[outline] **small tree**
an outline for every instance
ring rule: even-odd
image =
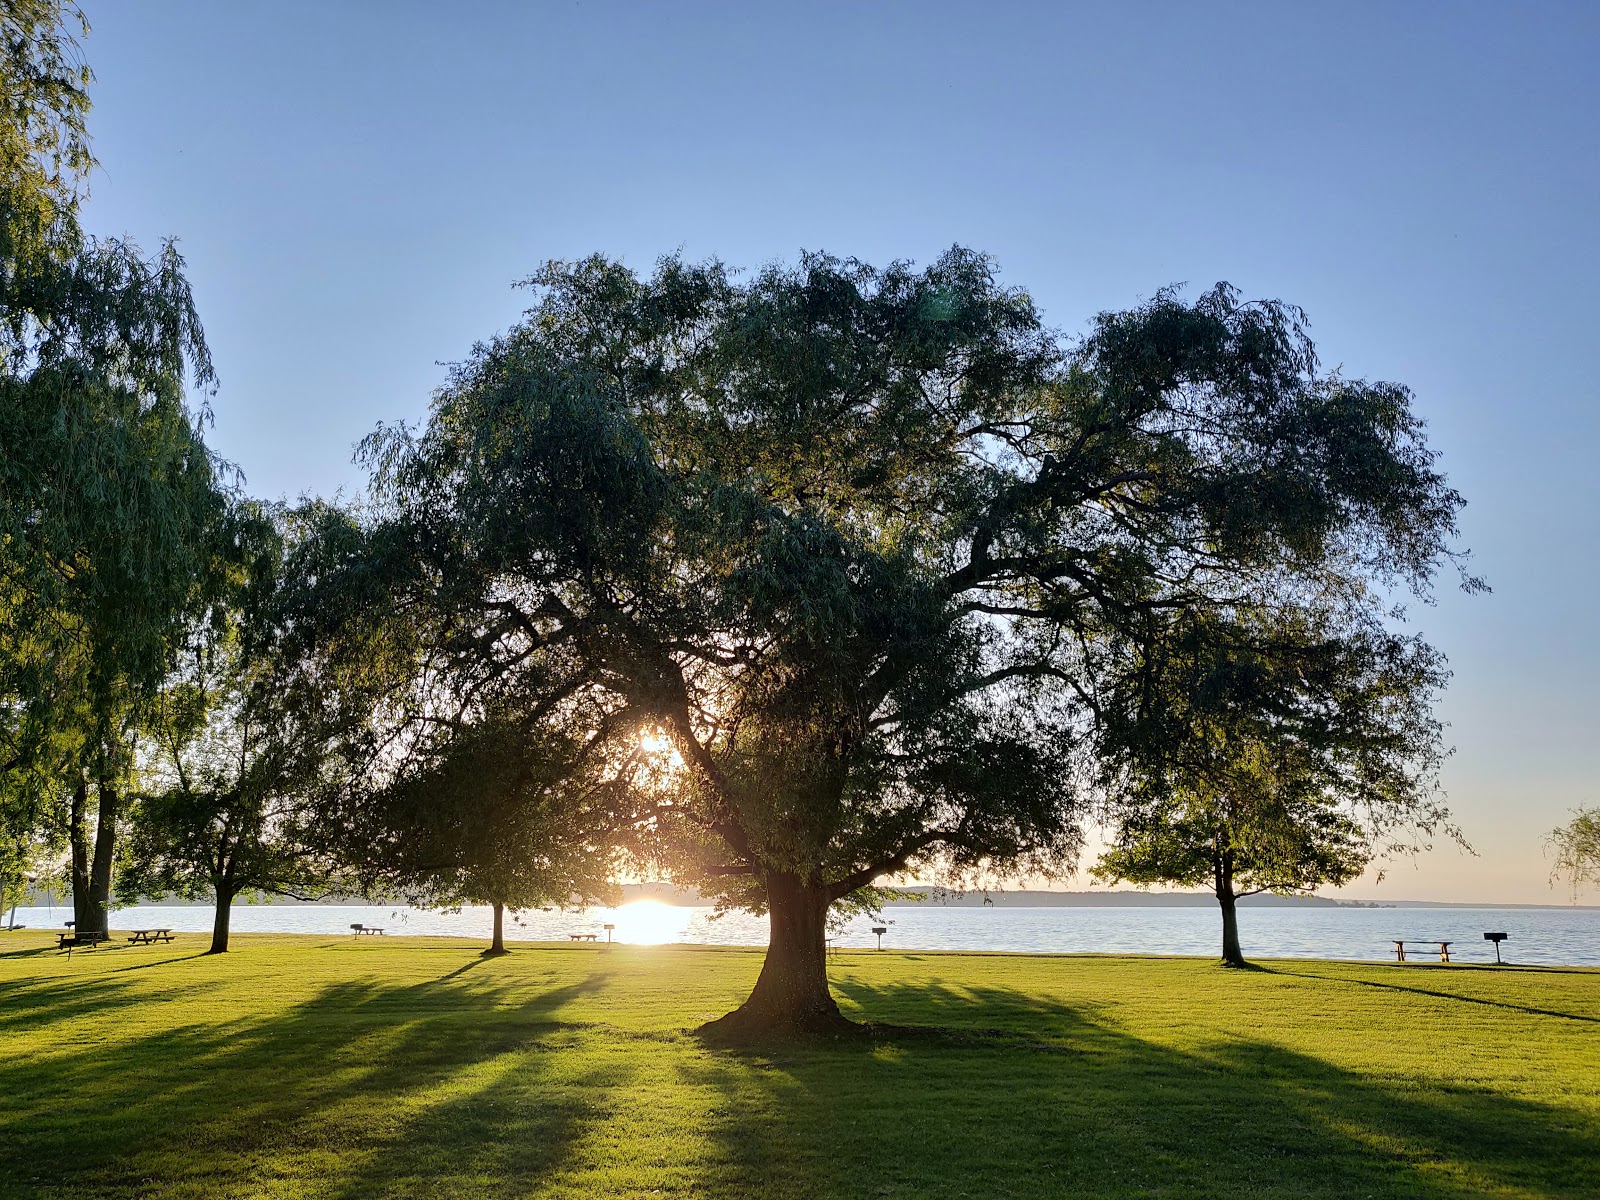
[[[1229,621],[1216,614],[1175,620],[1169,636],[1123,680],[1121,712],[1113,705],[1107,727],[1108,781],[1117,837],[1092,872],[1101,880],[1211,887],[1222,915],[1222,963],[1245,966],[1238,930],[1237,901],[1259,893],[1295,894],[1350,881],[1382,850],[1402,848],[1404,834],[1450,830],[1444,808],[1433,797],[1433,775],[1440,760],[1439,727],[1429,714],[1432,692],[1445,678],[1436,654],[1420,643],[1370,629],[1335,637],[1317,614],[1290,610],[1267,625]]]
[[[615,830],[617,780],[586,769],[581,744],[549,727],[537,728],[501,716],[462,728],[432,753],[417,755],[383,788],[362,800],[346,822],[346,860],[355,865],[369,890],[398,891],[426,905],[488,904],[494,909],[493,940],[487,954],[504,954],[504,910],[613,900],[618,834]]]
[[[154,709],[143,774],[147,783],[134,808],[118,890],[124,896],[214,897],[216,908],[210,954],[228,950],[231,904],[242,895],[263,894],[308,899],[331,886],[334,870],[307,833],[320,797],[338,787],[341,758],[319,712],[282,703],[261,658],[230,636],[210,652],[191,656],[185,676],[169,685]]]
[[[1574,813],[1571,821],[1547,834],[1546,843],[1555,856],[1551,878],[1552,886],[1559,878],[1567,881],[1575,901],[1582,889],[1588,886],[1600,886],[1600,808],[1579,807]]]
[[[1215,893],[1222,917],[1222,962],[1229,966],[1245,966],[1238,930],[1237,901],[1250,895],[1307,893],[1322,885],[1340,885],[1358,876],[1371,858],[1359,825],[1339,810],[1338,801],[1305,786],[1305,778],[1285,777],[1269,761],[1264,747],[1256,747],[1223,781],[1179,793],[1166,803],[1122,822],[1116,844],[1104,852],[1092,873],[1102,881],[1208,887]]]

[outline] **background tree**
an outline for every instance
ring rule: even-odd
[[[1600,886],[1600,810],[1579,807],[1569,823],[1551,831],[1546,840],[1547,845],[1554,855],[1552,883],[1559,879],[1566,879],[1574,898],[1585,886]]]
[[[154,704],[147,722],[139,773],[142,786],[135,803],[117,892],[124,897],[213,897],[216,903],[211,954],[228,950],[231,906],[240,896],[273,895],[310,899],[334,886],[338,871],[311,833],[316,814],[327,808],[327,796],[349,786],[339,738],[316,706],[286,704],[274,680],[274,648],[256,629],[232,623],[217,631],[216,641],[193,650]]]
[[[0,774],[12,799],[0,814],[20,829],[36,828],[57,805],[73,850],[74,901],[80,929],[105,929],[112,863],[135,730],[144,707],[160,686],[183,631],[213,599],[217,561],[228,553],[224,468],[206,448],[200,432],[208,410],[188,408],[185,384],[215,381],[180,256],[169,242],[151,259],[130,242],[88,238],[78,226],[77,208],[92,161],[84,125],[89,79],[68,26],[83,24],[77,10],[44,0],[9,0],[0,11],[0,337]],[[87,809],[92,794],[95,812],[91,847]]]
[[[414,756],[377,794],[361,796],[339,826],[347,834],[345,859],[356,864],[367,891],[403,895],[429,906],[489,905],[493,912],[492,954],[504,954],[504,911],[545,906],[616,902],[617,847],[626,840],[615,821],[624,804],[611,792],[622,785],[612,774],[585,762],[581,743],[547,726],[541,729],[503,715],[462,728],[432,754]]]
[[[1356,878],[1377,853],[1404,847],[1407,837],[1451,830],[1433,781],[1441,758],[1439,725],[1431,716],[1432,695],[1445,679],[1438,656],[1423,644],[1369,629],[1337,636],[1305,612],[1293,612],[1262,628],[1184,616],[1127,679],[1119,718],[1104,722],[1103,759],[1117,835],[1093,872],[1102,880],[1211,887],[1222,914],[1222,962],[1243,966],[1236,907],[1239,898],[1260,893],[1303,893]]]
[[[405,612],[431,596],[435,669],[535,695],[557,672],[601,714],[588,726],[617,762],[648,738],[668,737],[683,760],[681,783],[650,824],[678,878],[771,916],[770,949],[753,993],[718,1033],[835,1029],[845,1025],[826,986],[824,929],[829,908],[888,876],[1058,872],[1075,859],[1086,779],[1080,757],[1120,670],[1166,613],[1265,609],[1295,587],[1338,598],[1352,620],[1373,606],[1372,578],[1424,590],[1448,548],[1459,499],[1437,472],[1404,388],[1320,375],[1298,311],[1276,303],[1244,304],[1224,286],[1189,304],[1166,292],[1136,312],[1104,315],[1078,344],[1046,331],[1026,294],[999,286],[987,259],[958,248],[924,271],[811,256],[737,284],[721,266],[665,261],[649,281],[601,259],[547,267],[526,322],[476,352],[437,396],[427,430],[384,429],[366,445],[378,508],[364,528],[341,535],[319,578],[333,591],[377,585],[387,611]]]

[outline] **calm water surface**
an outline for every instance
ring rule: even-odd
[[[1245,908],[1240,911],[1241,936],[1247,956],[1366,959],[1391,958],[1393,938],[1452,940],[1452,958],[1468,962],[1493,961],[1493,948],[1481,938],[1485,930],[1505,930],[1511,937],[1501,950],[1508,962],[1544,965],[1600,965],[1600,908],[1503,909],[1489,908]],[[966,908],[928,905],[888,908],[884,948],[903,949],[1211,955],[1219,950],[1220,921],[1215,909],[1102,907]],[[507,914],[508,939],[560,941],[577,932],[594,932],[604,939],[606,923],[617,941],[642,944],[691,943],[759,946],[767,940],[767,920],[739,913],[716,918],[710,908],[671,906],[653,901],[637,901],[618,908]],[[402,906],[238,905],[232,914],[234,932],[345,934],[353,922],[384,927],[392,934],[490,937],[491,910],[472,906],[452,913]],[[212,913],[207,908],[139,905],[115,912],[113,929],[165,926],[181,931],[209,932]],[[69,907],[17,909],[16,923],[56,929],[72,916]],[[857,920],[837,938],[839,946],[868,947],[876,943],[867,920]]]

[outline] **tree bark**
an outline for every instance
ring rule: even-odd
[[[212,942],[207,954],[220,954],[228,951],[231,916],[231,908],[234,892],[230,882],[220,881],[215,885],[216,905],[214,917]]]
[[[120,798],[114,786],[101,779],[97,787],[97,824],[93,860],[90,868],[87,911],[78,921],[75,931],[109,933],[109,917],[112,865],[115,849],[116,829],[120,808]]]
[[[859,1027],[842,1016],[830,992],[826,974],[826,923],[829,901],[826,889],[789,873],[771,873],[766,881],[770,926],[769,945],[758,980],[749,998],[736,1010],[702,1027],[700,1033],[722,1040],[854,1031]]]
[[[87,778],[81,774],[72,796],[69,820],[69,840],[71,852],[71,885],[74,913],[74,930],[87,929],[91,893],[88,840],[86,826],[87,800]]]
[[[484,953],[487,955],[502,955],[506,953],[503,937],[503,920],[504,904],[495,901],[492,906],[493,912],[493,930],[491,947]]]
[[[1237,915],[1237,901],[1233,881],[1233,865],[1231,853],[1225,850],[1218,854],[1215,865],[1215,889],[1222,915],[1222,965],[1230,967],[1243,967],[1247,965],[1239,942]]]

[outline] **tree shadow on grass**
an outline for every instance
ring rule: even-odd
[[[1289,970],[1281,967],[1263,968],[1273,974],[1298,978],[1310,979],[1329,984],[1340,984],[1426,996],[1448,1001],[1492,1007],[1528,1015],[1545,1016],[1568,1020],[1600,1024],[1600,1017],[1531,1006],[1448,991],[1444,991],[1347,976],[1333,976]],[[1475,972],[1483,968],[1473,967]]]
[[[45,944],[21,949],[9,949],[0,950],[0,959],[6,960],[38,958],[48,954],[63,953],[56,946]]]
[[[453,1179],[494,1181],[487,1195],[527,1191],[556,1168],[597,1114],[592,1098],[619,1084],[616,1063],[597,1063],[575,1051],[587,1026],[561,1018],[568,1003],[605,985],[601,973],[529,996],[525,989],[434,981],[405,987],[351,981],[330,986],[304,1002],[261,1019],[242,1017],[0,1060],[0,1142],[0,1196],[146,1196],[160,1189],[200,1195],[253,1194],[278,1188],[316,1197],[447,1194]],[[129,1000],[126,991],[107,982],[79,980],[54,997],[53,1017],[69,1019]]]
[[[78,979],[60,978],[6,981],[0,995],[4,1003],[0,1010],[0,1037],[10,1040],[20,1038],[28,1030],[148,1002],[149,993],[138,988],[135,982],[99,976]]]
[[[262,1017],[209,1002],[180,1010],[193,1024],[108,1035],[129,1004],[160,1005],[151,993],[102,976],[48,981],[0,998],[0,1017],[106,1015],[78,1043],[63,1037],[0,1060],[0,1194],[9,1198],[298,1195],[303,1197],[580,1195],[774,1197],[1419,1197],[1425,1200],[1501,1194],[1522,1200],[1600,1194],[1600,1130],[1595,1113],[1530,1102],[1482,1088],[1362,1074],[1256,1037],[1170,1047],[1129,1033],[1114,1006],[1060,1001],[1024,991],[947,982],[881,987],[848,977],[835,982],[847,1008],[880,1026],[871,1037],[734,1052],[709,1051],[693,1040],[573,1020],[574,1006],[608,986],[601,963],[595,974],[533,991],[529,977],[478,969],[405,986],[347,980]]]
[[[1094,1011],[1007,989],[935,986],[876,987],[845,979],[834,986],[869,1019],[915,1013],[938,1026],[919,1031],[885,1028],[877,1036],[815,1048],[713,1053],[683,1063],[686,1080],[719,1093],[716,1154],[707,1175],[733,1194],[785,1197],[1163,1196],[1168,1197],[1415,1197],[1431,1200],[1509,1194],[1524,1198],[1600,1195],[1600,1125],[1592,1114],[1527,1101],[1485,1089],[1377,1079],[1262,1040],[1228,1040],[1181,1051],[1130,1035]]]

